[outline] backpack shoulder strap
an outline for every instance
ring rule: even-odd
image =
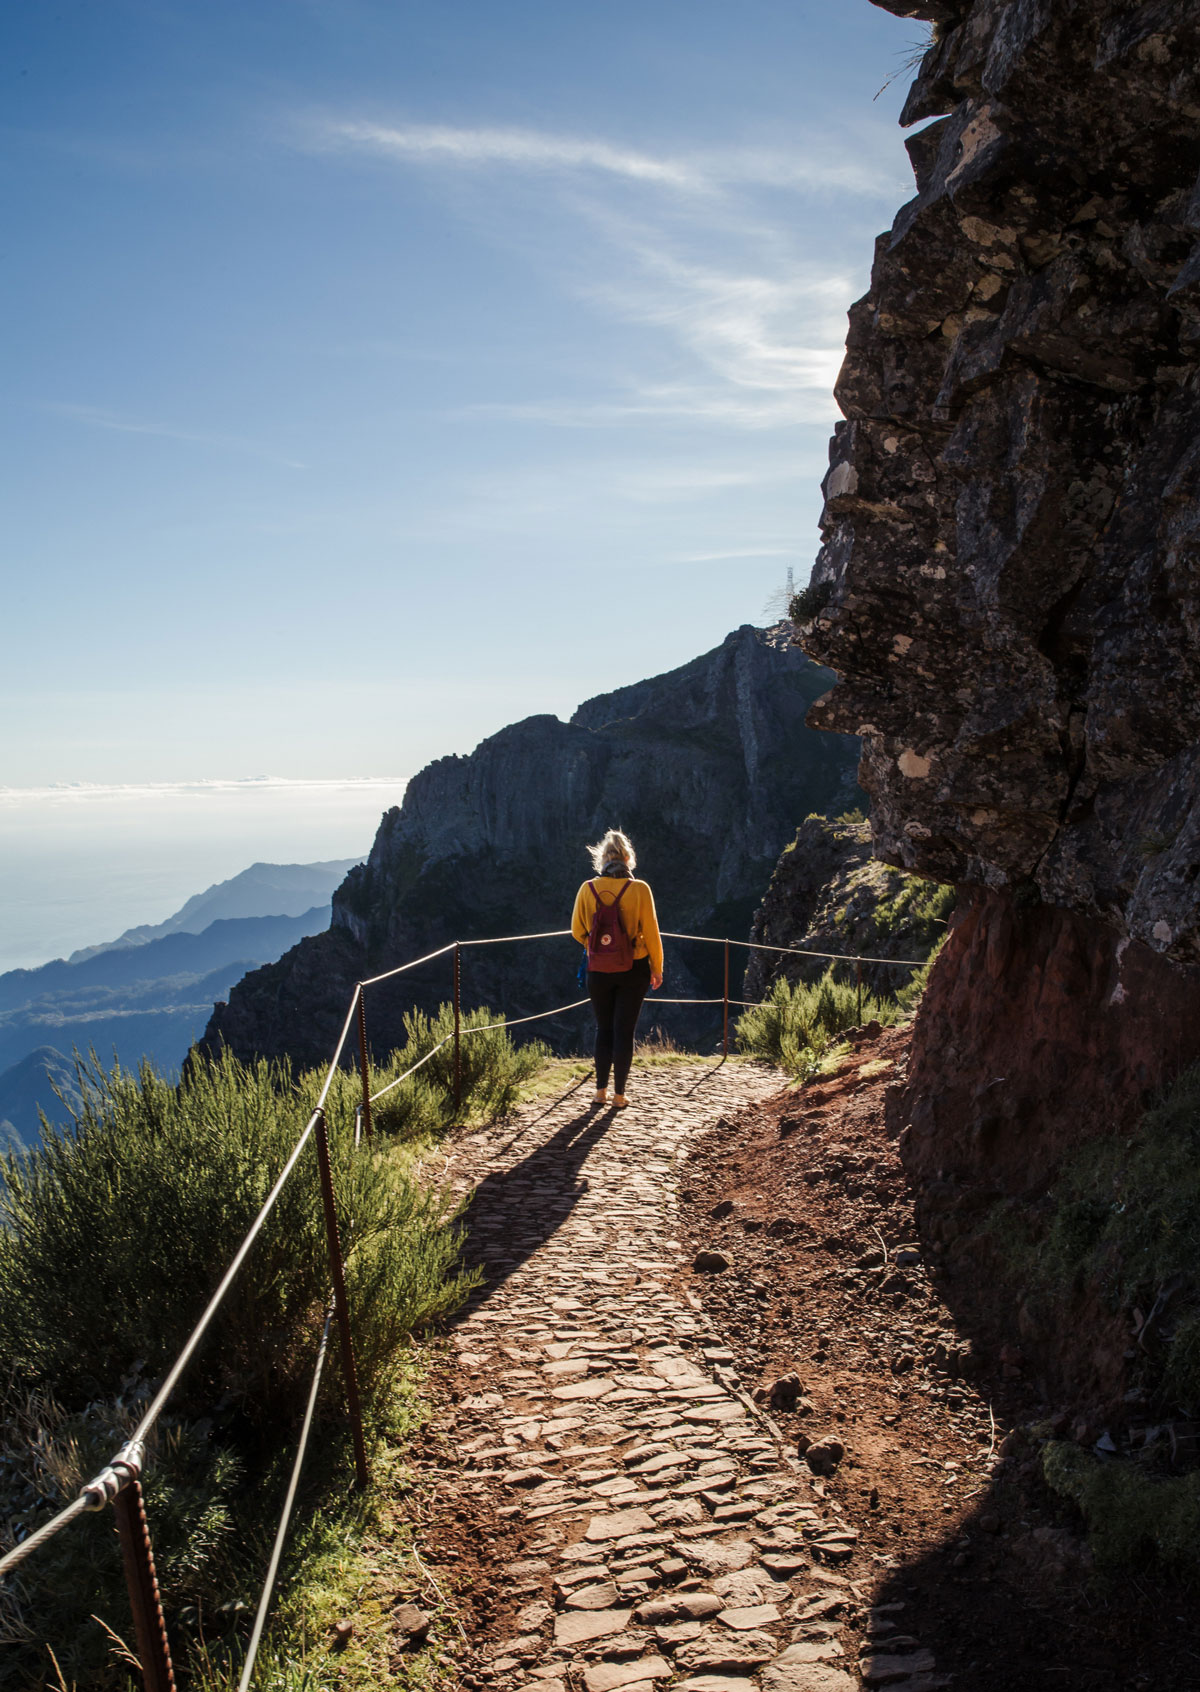
[[[619,904],[625,893],[632,884],[631,880],[625,880],[620,890],[613,902],[613,909]]]

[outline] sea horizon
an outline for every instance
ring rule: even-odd
[[[300,778],[267,776],[117,783],[65,782],[32,787],[0,786],[0,971],[33,968],[84,947],[111,941],[130,927],[164,921],[190,897],[258,862],[303,863],[365,857],[384,811],[401,801],[408,777]]]

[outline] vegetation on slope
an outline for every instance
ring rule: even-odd
[[[1045,1332],[1076,1323],[1097,1309],[1117,1319],[1129,1336],[1128,1429],[1114,1425],[1111,1449],[1099,1451],[1051,1439],[1043,1449],[1043,1470],[1051,1487],[1080,1507],[1099,1563],[1131,1564],[1153,1556],[1184,1571],[1200,1575],[1200,1483],[1195,1426],[1200,1419],[1200,1288],[1195,1275],[1200,1256],[1200,1066],[1186,1071],[1130,1135],[1101,1135],[1079,1147],[1063,1165],[1050,1189],[1033,1205],[1006,1200],[989,1217],[988,1230],[1019,1289],[1026,1319]]]
[[[905,873],[874,858],[870,826],[858,810],[831,817],[809,815],[781,856],[755,919],[751,938],[765,949],[752,951],[745,979],[745,998],[761,999],[777,978],[815,983],[828,967],[822,958],[806,959],[764,948],[788,948],[871,958],[917,960],[930,958],[944,938],[956,897],[956,889]],[[864,982],[881,999],[903,990],[910,981],[912,970],[897,964],[864,965]]]
[[[176,1088],[146,1065],[137,1073],[80,1065],[81,1106],[72,1133],[46,1128],[40,1149],[0,1161],[0,1515],[18,1539],[71,1499],[123,1444],[184,1341],[307,1122],[324,1076],[263,1063],[245,1066],[228,1054],[196,1062]],[[287,1477],[329,1293],[329,1275],[314,1149],[308,1147],[155,1433],[145,1483],[160,1580],[177,1652],[209,1688],[233,1682]],[[445,1094],[450,1047],[380,1102],[375,1142],[354,1150],[357,1077],[340,1072],[330,1094],[328,1118],[360,1382],[377,1471],[394,1472],[397,1440],[419,1417],[420,1354],[409,1343],[453,1312],[477,1279],[461,1262],[462,1228],[457,1206],[421,1175],[420,1160],[452,1113]],[[123,1687],[128,1677],[107,1631],[128,1636],[127,1603],[109,1513],[82,1517],[26,1563],[0,1596],[0,1633],[13,1685],[44,1686],[52,1646],[68,1686]],[[298,1526],[284,1571],[282,1621],[294,1628],[320,1615],[313,1580],[337,1592],[336,1572],[381,1499],[347,1502],[350,1463],[336,1344],[327,1367]],[[463,1115],[502,1110],[541,1059],[538,1047],[515,1048],[502,1028],[464,1040]],[[412,1018],[406,1046],[372,1073],[378,1087],[416,1061],[453,1025],[445,1007],[435,1018]],[[466,1019],[467,1027],[498,1020],[483,1010]]]
[[[856,982],[836,979],[838,965],[830,965],[817,983],[791,982],[779,975],[761,1003],[746,1010],[735,1024],[739,1051],[775,1064],[800,1081],[815,1073],[835,1045],[839,1033],[872,1021],[888,1027],[910,1013],[923,991],[932,961],[908,985],[895,995],[878,995],[864,988],[860,999]]]

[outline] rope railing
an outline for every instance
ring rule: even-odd
[[[321,1381],[327,1355],[330,1330],[335,1311],[335,1303],[331,1296],[327,1309],[309,1394],[290,1479],[239,1682],[238,1692],[247,1692],[265,1625],[305,1458]]]
[[[369,1095],[369,1103],[373,1104],[392,1091],[427,1063],[453,1039],[453,1034],[446,1036],[425,1055],[401,1074],[376,1092]]]
[[[590,1003],[590,999],[584,998],[551,1010],[517,1018],[505,1019],[489,1024],[462,1029],[461,1034],[464,1038],[477,1034],[494,1031],[501,1028],[512,1027],[561,1015]]]
[[[462,1026],[461,948],[569,938],[570,929],[458,940],[357,983],[312,1113],[191,1332],[130,1437],[106,1467],[66,1507],[0,1556],[0,1577],[14,1569],[82,1515],[114,1503],[146,1692],[174,1692],[175,1683],[140,1483],[147,1441],[268,1221],[311,1139],[315,1138],[333,1291],[322,1334],[291,1476],[239,1682],[239,1692],[248,1688],[265,1628],[311,1432],[333,1321],[338,1323],[344,1380],[359,1488],[367,1485],[368,1469],[326,1124],[326,1106],[356,1019],[362,1097],[354,1118],[354,1147],[372,1139],[371,1106],[393,1091],[453,1042],[453,1089],[456,1114],[462,1106],[462,1042],[470,1037],[565,1015],[590,1003],[587,997],[548,1010],[471,1027]],[[453,1030],[398,1077],[371,1092],[364,990],[451,954],[453,958]],[[696,998],[656,997],[650,1005],[723,1006],[722,1062],[729,1053],[729,1007],[754,1008],[754,1003],[730,996],[730,947],[855,965],[861,1018],[863,964],[922,969],[927,961],[870,957],[664,931],[662,938],[724,947],[724,990],[721,996]]]
[[[669,932],[664,930],[661,937],[666,938],[732,946],[757,951],[764,951],[791,956],[808,957],[861,964],[884,965],[894,965],[898,967],[923,968],[929,959],[917,961],[893,958],[868,957],[863,955],[827,952],[808,948],[779,946],[766,943]]]

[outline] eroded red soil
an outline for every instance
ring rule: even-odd
[[[1057,1414],[1018,1352],[983,1324],[989,1298],[959,1260],[951,1284],[917,1239],[911,1193],[885,1122],[886,1091],[904,1078],[909,1032],[899,1028],[863,1039],[833,1074],[723,1123],[696,1146],[680,1173],[688,1247],[721,1253],[729,1267],[688,1276],[689,1291],[726,1335],[745,1386],[766,1393],[780,1377],[798,1376],[798,1400],[777,1397],[770,1411],[792,1441],[837,1437],[847,1450],[824,1486],[861,1535],[853,1576],[868,1580],[876,1621],[887,1603],[896,1630],[933,1653],[932,1675],[970,1692],[1012,1692],[1031,1687],[1180,1691],[1200,1686],[1200,1623],[1194,1594],[1149,1568],[1112,1576],[1095,1570],[1079,1521],[1041,1482],[1037,1444],[1022,1430]]]

